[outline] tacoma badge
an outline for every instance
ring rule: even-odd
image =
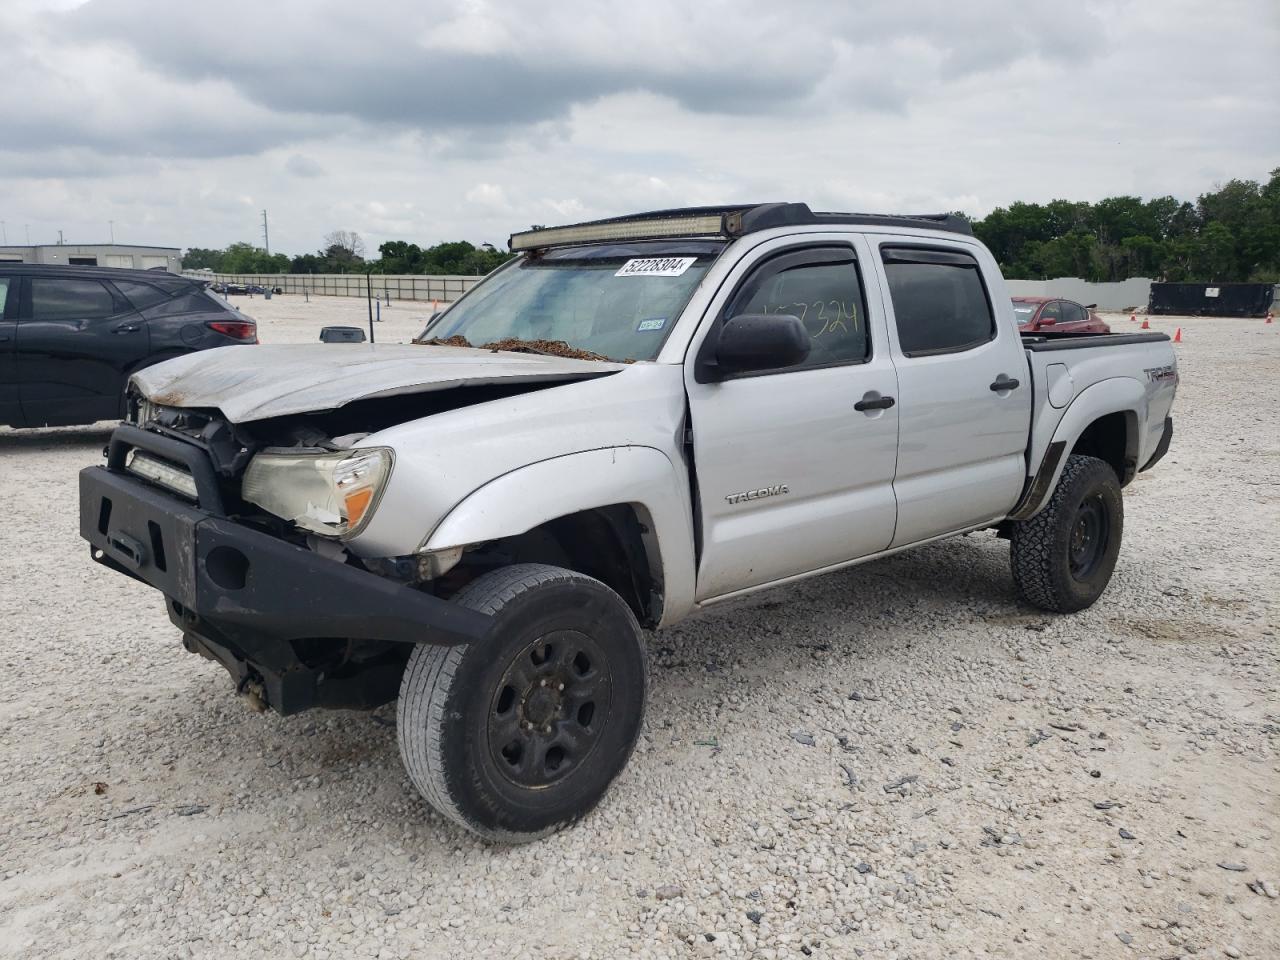
[[[787,484],[777,484],[772,486],[726,495],[725,500],[731,504],[735,504],[790,493]]]

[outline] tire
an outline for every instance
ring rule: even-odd
[[[1101,595],[1110,581],[1120,549],[1123,531],[1123,500],[1119,481],[1113,469],[1106,462],[1090,456],[1070,455],[1046,508],[1032,518],[1014,524],[1011,540],[1011,562],[1013,577],[1021,598],[1047,611],[1067,613],[1089,608]]]
[[[566,569],[542,564],[519,564],[483,574],[453,597],[454,602],[494,616],[494,625],[485,641],[454,647],[419,645],[410,656],[398,695],[397,730],[402,761],[413,784],[438,813],[487,840],[528,843],[575,823],[595,806],[626,764],[640,732],[647,689],[647,667],[642,632],[631,610],[617,594],[597,580]]]

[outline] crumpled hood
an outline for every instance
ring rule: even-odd
[[[185,355],[138,371],[131,380],[144,397],[160,405],[193,408],[218,408],[229,421],[239,423],[286,415],[326,411],[357,400],[498,383],[567,381],[604,376],[626,369],[623,364],[468,348],[399,344],[313,344],[230,346]]]

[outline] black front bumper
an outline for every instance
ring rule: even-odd
[[[491,621],[488,616],[289,543],[220,515],[220,504],[212,511],[183,501],[124,472],[121,445],[144,447],[172,455],[174,451],[159,449],[178,442],[124,426],[112,437],[111,467],[89,467],[80,472],[80,531],[95,561],[159,589],[166,597],[169,616],[183,632],[185,646],[222,662],[242,686],[256,681],[266,702],[283,714],[317,706],[373,707],[394,697],[400,669],[413,643],[460,644],[482,639]]]

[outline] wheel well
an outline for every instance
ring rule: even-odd
[[[1137,442],[1136,415],[1129,411],[1119,411],[1101,417],[1089,424],[1074,444],[1071,453],[1092,456],[1102,460],[1111,466],[1122,485],[1131,481],[1137,470]]]
[[[508,555],[513,563],[537,562],[560,566],[598,579],[621,596],[644,626],[653,626],[660,620],[662,611],[661,568],[649,518],[643,507],[630,504],[617,504],[574,513],[548,521],[524,533],[489,545],[489,549]]]

